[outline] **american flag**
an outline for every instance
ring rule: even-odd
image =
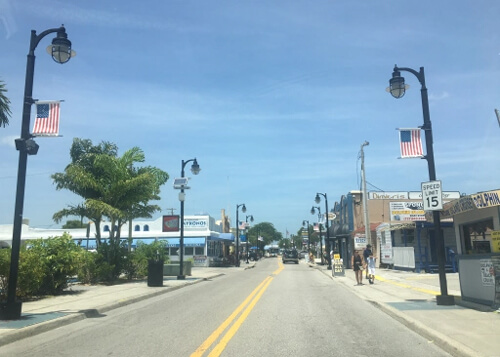
[[[51,102],[36,102],[37,113],[33,129],[33,136],[58,136],[59,132],[60,105],[60,101],[55,101]]]
[[[421,138],[420,133],[420,129],[399,129],[400,133],[400,138],[401,158],[414,158],[423,157],[423,151]]]

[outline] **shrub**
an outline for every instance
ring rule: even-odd
[[[11,256],[11,249],[0,249],[0,300],[4,300],[6,299],[8,284]]]
[[[98,263],[104,265],[99,269],[101,269],[100,274],[103,281],[108,282],[112,282],[118,279],[120,275],[124,272],[128,254],[128,250],[126,244],[121,242],[116,239],[111,239],[102,243],[101,243],[97,250],[102,259],[103,260]]]
[[[19,287],[25,289],[27,294],[56,294],[62,292],[68,285],[68,279],[76,274],[77,270],[77,259],[82,249],[71,238],[69,234],[65,233],[60,237],[52,237],[45,239],[39,239],[30,241],[24,244],[21,250],[20,257],[19,282]]]
[[[78,281],[84,284],[95,284],[104,281],[109,281],[107,280],[112,274],[112,267],[106,262],[101,254],[94,252],[82,250],[78,256],[77,261],[77,275]]]
[[[131,263],[135,269],[135,273],[137,277],[144,277],[148,275],[148,260],[163,260],[165,264],[169,262],[168,250],[167,245],[167,241],[163,240],[159,240],[150,244],[146,244],[142,242],[139,242],[136,249],[133,253],[131,259]]]

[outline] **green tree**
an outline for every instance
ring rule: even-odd
[[[250,228],[247,235],[249,239],[250,244],[257,246],[257,242],[260,247],[267,245],[275,241],[279,241],[283,239],[282,233],[277,231],[272,223],[268,222],[262,222],[257,224]],[[259,236],[263,238],[263,241],[259,242],[257,240]]]
[[[10,101],[5,94],[7,90],[3,81],[0,81],[0,126],[4,127],[9,124],[9,118],[11,114],[10,105]]]

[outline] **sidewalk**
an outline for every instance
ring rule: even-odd
[[[378,268],[376,272],[376,280],[372,286],[365,278],[362,286],[357,286],[353,270],[345,270],[345,276],[332,277],[332,271],[327,269],[327,265],[309,264],[309,266],[319,270],[372,304],[414,331],[454,356],[500,356],[500,313],[486,306],[467,302],[461,300],[459,277],[458,273],[446,273],[448,294],[454,295],[456,305],[452,306],[437,305],[435,296],[440,294],[439,274],[425,274]]]
[[[109,286],[103,285],[84,286],[75,284],[64,295],[46,298],[35,301],[23,302],[21,319],[10,321],[0,320],[0,347],[7,344],[90,317],[96,317],[108,311],[175,290],[185,286],[194,284],[223,275],[230,271],[237,271],[255,267],[255,261],[248,265],[242,262],[240,267],[213,268],[209,267],[192,267],[192,276],[186,276],[186,280],[179,280],[174,276],[165,276],[163,280],[163,287],[148,287],[146,280],[132,282]]]

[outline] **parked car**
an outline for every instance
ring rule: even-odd
[[[297,251],[293,249],[294,250],[285,250],[282,255],[282,261],[284,265],[287,262],[293,262],[297,264],[299,263],[299,256]]]
[[[303,250],[305,251],[301,251],[299,254],[299,259],[305,259],[308,255],[307,251]]]

